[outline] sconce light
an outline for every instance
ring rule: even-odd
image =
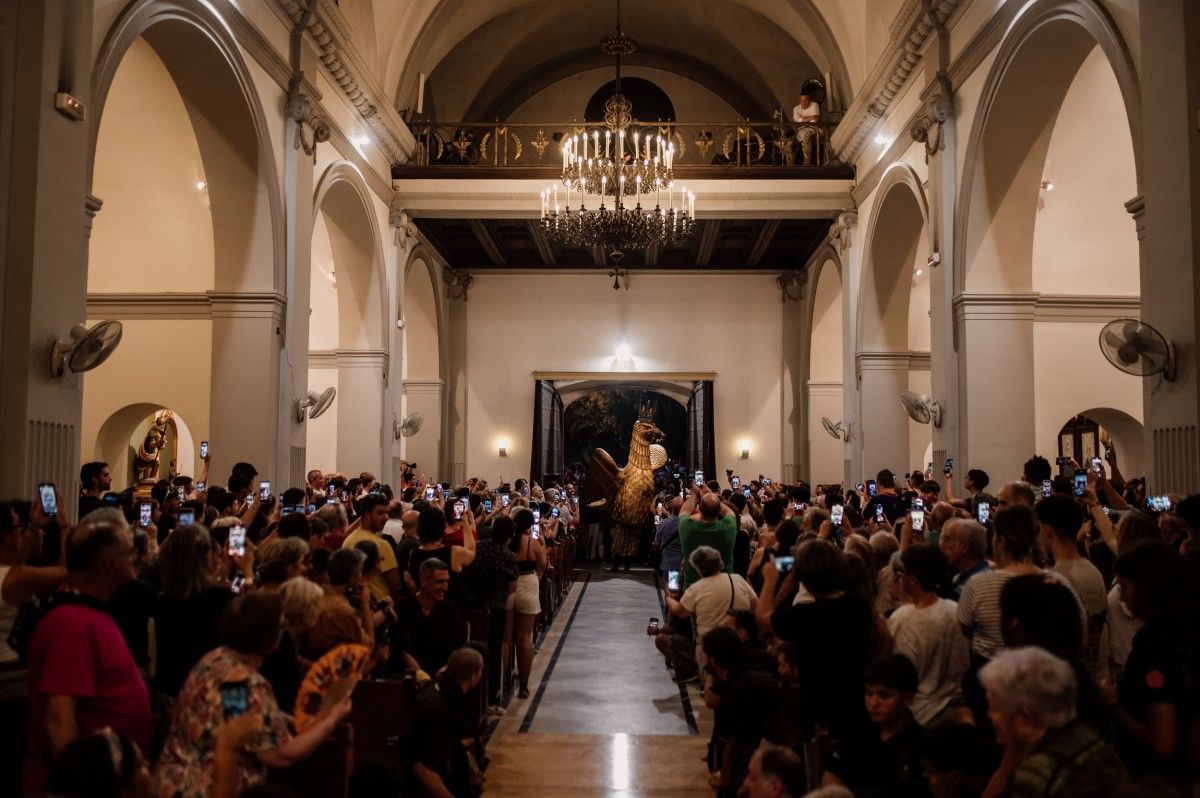
[[[507,438],[502,438],[497,440],[498,452],[498,456],[502,458],[507,457],[507,449],[509,445],[509,442]]]
[[[503,446],[498,447],[498,455],[501,457],[507,457],[507,447]]]
[[[751,446],[749,440],[741,440],[739,444],[741,459],[749,459]]]
[[[748,459],[750,454],[749,449],[742,449],[741,452],[741,459]]]
[[[1040,185],[1043,190],[1048,193],[1055,191],[1055,184],[1051,180],[1047,179],[1043,179]]]

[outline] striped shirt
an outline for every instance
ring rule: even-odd
[[[958,606],[958,622],[964,633],[971,641],[972,654],[989,660],[1004,647],[1001,619],[1000,595],[1006,582],[1017,574],[1001,569],[993,569],[975,575],[964,587]],[[1043,569],[1040,573],[1066,586],[1071,592],[1079,606],[1081,621],[1086,625],[1086,613],[1071,582],[1056,572]]]

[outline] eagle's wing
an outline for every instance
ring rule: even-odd
[[[588,463],[586,476],[580,487],[580,500],[582,505],[611,506],[620,487],[623,471],[605,450],[596,447],[592,453]]]

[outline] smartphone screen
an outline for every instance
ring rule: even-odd
[[[551,515],[552,518],[560,518],[560,508],[556,506],[552,508]]]
[[[1047,479],[1048,480],[1043,480],[1041,489],[1043,498],[1050,496],[1052,491],[1052,481]]]
[[[541,519],[540,516],[540,510],[539,509],[532,510],[533,517],[533,521],[535,525],[539,524]]]
[[[270,481],[265,480],[260,481],[259,490],[259,494],[260,502],[266,503],[270,498],[271,485]]]
[[[694,483],[696,486],[700,486],[704,484],[704,475],[703,471],[696,471],[694,475]]]
[[[923,530],[924,516],[924,511],[917,509],[915,509],[910,512],[910,520],[913,530],[919,532]]]
[[[179,514],[179,522],[180,526],[185,526],[195,524],[195,514],[194,510],[188,509],[182,509]]]
[[[197,493],[203,493],[206,489],[206,482],[200,481],[196,483],[196,489]]]
[[[230,527],[228,539],[228,547],[231,554],[235,554],[239,556],[244,556],[246,549],[245,545],[246,539],[246,531],[244,526],[238,524]]]
[[[933,463],[932,461],[927,464],[926,474],[931,476],[933,472]]]
[[[226,719],[235,719],[249,710],[249,694],[248,683],[244,681],[221,684],[220,689],[223,710]]]
[[[924,510],[924,504],[922,499],[918,498],[914,498],[912,501],[911,509],[916,510]]]
[[[954,459],[952,458],[947,458],[944,467],[944,474],[948,474],[952,472]]]
[[[1102,459],[1099,457],[1094,457],[1091,462],[1093,471],[1098,475],[1102,473]]]
[[[669,570],[667,576],[667,587],[670,592],[677,592],[680,588],[680,572],[677,570]]]
[[[864,490],[864,484],[859,482],[856,486],[856,491],[861,494]]]
[[[317,503],[308,503],[307,508],[307,514],[314,514],[317,509]]]
[[[843,504],[834,504],[831,509],[831,524],[836,527],[841,525],[843,520],[844,508]]]
[[[578,495],[571,498],[573,498],[573,502],[576,507],[578,507],[579,503],[579,499]]]
[[[884,509],[882,505],[878,504],[875,507],[875,516],[877,522],[882,522],[884,519]]]
[[[462,501],[456,501],[454,504],[454,514],[455,520],[461,520],[463,516],[464,512],[464,507]]]
[[[774,558],[774,561],[776,569],[781,576],[785,575],[791,571],[794,565],[794,557],[789,555],[790,556],[778,556]]]
[[[867,480],[866,484],[867,492],[869,497],[873,497],[877,496],[877,485],[875,480]]]
[[[1074,475],[1073,488],[1074,486],[1074,495],[1077,497],[1081,497],[1086,494],[1087,486],[1087,480],[1086,473],[1081,470],[1077,470]]]
[[[731,488],[736,489],[740,487],[740,478],[737,476],[733,476],[731,479]]]
[[[425,490],[425,497],[426,501],[432,501],[434,498],[435,492],[433,487],[427,487]]]
[[[139,527],[144,529],[150,526],[152,518],[152,505],[146,501],[139,504]]]
[[[201,441],[200,446],[200,456],[202,460],[208,457],[209,449],[209,445],[208,441]]]
[[[184,486],[177,486],[176,492],[180,502],[186,501],[186,492]]]
[[[57,513],[57,500],[53,483],[41,483],[38,487],[40,501],[43,513],[47,516],[55,516]]]
[[[539,524],[535,523],[531,531],[533,541],[534,540],[540,540],[541,537]]]
[[[977,508],[977,519],[982,524],[988,524],[990,517],[990,504],[987,502],[981,502]]]
[[[335,485],[329,484],[327,487],[327,497],[332,497],[336,495],[337,490]]]

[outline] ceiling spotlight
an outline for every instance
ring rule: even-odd
[[[202,191],[206,190],[208,186],[206,179],[201,179],[196,182],[195,186],[197,190]]]
[[[1041,189],[1047,193],[1051,192],[1055,190],[1055,184],[1051,180],[1045,179],[1041,181]]]

